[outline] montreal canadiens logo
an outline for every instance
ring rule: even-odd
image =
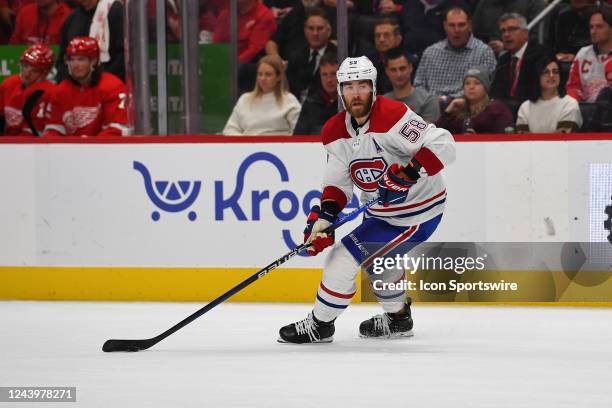
[[[372,159],[358,159],[350,163],[349,168],[351,177],[356,186],[363,191],[370,192],[376,191],[378,187],[377,184],[379,178],[383,175],[387,168],[387,162],[381,157],[377,157]]]

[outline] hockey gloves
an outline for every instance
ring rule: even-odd
[[[392,164],[389,168],[379,180],[378,183],[378,191],[379,193],[378,204],[386,207],[390,204],[395,204],[403,202],[406,198],[410,189],[417,181],[418,177],[418,173],[413,169],[410,166],[406,168],[397,164]]]
[[[322,212],[319,206],[315,205],[312,208],[307,220],[307,224],[304,233],[304,242],[312,245],[307,248],[307,252],[310,256],[314,256],[323,251],[327,247],[333,245],[334,241],[334,232],[328,233],[322,232],[335,222],[338,217],[331,212],[323,211]]]

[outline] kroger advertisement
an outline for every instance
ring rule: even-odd
[[[0,266],[122,266],[261,267],[287,252],[301,241],[307,211],[318,201],[325,154],[319,143],[259,143],[121,144],[2,144],[0,151],[0,184],[4,192],[0,205]],[[589,167],[593,163],[606,161],[606,153],[612,150],[609,140],[608,141],[562,142],[458,143],[458,160],[444,172],[448,185],[447,209],[442,222],[430,242],[547,242],[588,241],[604,215],[599,206],[593,206]],[[287,267],[322,267],[323,257],[297,257],[288,262]],[[569,167],[557,169],[539,164],[543,160],[550,160]],[[340,229],[340,234],[346,234],[357,220]],[[354,196],[348,211],[359,206]]]
[[[286,145],[217,144],[85,145],[30,145],[2,146],[2,184],[11,188],[2,205],[2,265],[29,265],[62,266],[79,265],[249,267],[269,262],[302,241],[305,218],[310,207],[319,201],[321,176],[325,158],[321,144],[310,144]],[[292,266],[319,266],[320,259],[292,259]],[[349,207],[358,207],[356,196]]]

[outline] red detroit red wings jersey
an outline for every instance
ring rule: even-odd
[[[40,90],[42,93],[38,98],[31,111],[30,115],[33,124],[38,133],[42,135],[45,125],[45,112],[46,106],[49,102],[55,86],[52,82],[45,80],[35,83],[23,89],[23,83],[19,75],[13,75],[0,84],[0,110],[5,119],[5,135],[28,135],[33,136],[33,132],[25,120],[22,113],[25,102],[36,91]]]
[[[391,224],[404,226],[419,224],[435,217],[443,212],[446,198],[445,184],[440,170],[446,165],[454,161],[455,155],[454,139],[449,132],[426,122],[404,104],[378,95],[368,121],[357,130],[352,127],[350,115],[346,112],[340,112],[327,121],[322,131],[322,138],[328,157],[323,180],[323,199],[331,198],[343,205],[352,195],[355,186],[360,190],[362,203],[378,196],[377,181],[394,162],[405,166],[413,157],[423,165],[422,176],[411,189],[405,201],[384,207],[376,204],[367,211],[367,216],[383,219]]]
[[[125,86],[121,80],[112,74],[103,72],[97,85],[92,87],[78,85],[69,79],[62,81],[56,88],[47,111],[47,123],[44,136],[72,135],[105,136],[114,136],[127,135],[126,90]]]
[[[570,74],[566,87],[567,94],[573,97],[580,102],[594,102],[602,89],[608,85],[605,77],[604,66],[608,59],[612,58],[612,52],[605,54],[599,54],[593,44],[580,49],[576,55],[571,67]]]

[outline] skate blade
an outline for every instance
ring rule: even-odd
[[[396,339],[409,338],[414,336],[414,333],[411,329],[410,331],[393,333],[391,335],[387,336],[370,337],[370,336],[363,335],[359,332],[359,337],[363,339],[384,340],[392,340]]]
[[[309,343],[295,343],[289,342],[279,337],[277,340],[278,343],[285,344],[290,344],[303,345],[314,344],[329,343],[333,342],[333,337],[330,337],[322,339],[318,341],[314,341]]]

